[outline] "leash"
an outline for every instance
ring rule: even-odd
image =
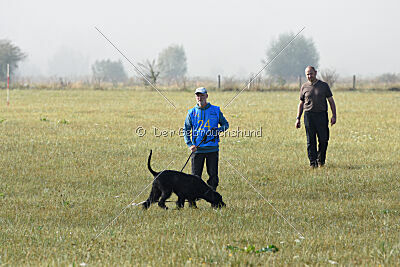
[[[208,131],[207,131],[204,136],[201,142],[196,146],[196,151],[198,147],[207,139],[208,135]],[[184,165],[182,169],[181,170],[182,173],[187,164],[189,160],[195,151],[192,151]],[[207,143],[212,141],[216,141],[215,140],[218,135],[218,132],[214,137],[214,138],[206,142]],[[210,132],[215,129],[216,130],[214,127]]]
[[[217,130],[214,128],[209,131],[207,131],[204,136],[200,143],[196,146],[196,150],[207,138],[209,133],[213,131],[212,130]],[[147,201],[141,201],[143,202],[136,203],[134,202],[130,203],[127,207],[134,206],[138,206],[142,204]],[[186,166],[189,160],[194,152],[191,152],[181,171],[181,173]],[[218,136],[218,131],[217,133],[214,137],[214,138],[204,143],[207,143],[215,140]],[[174,202],[172,201],[165,201],[168,202]],[[187,202],[189,201],[184,201]]]

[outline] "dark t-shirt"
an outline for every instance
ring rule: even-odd
[[[328,110],[326,98],[332,97],[332,93],[330,89],[328,84],[322,81],[318,80],[313,86],[309,81],[303,84],[300,90],[300,100],[304,102],[304,111],[319,112],[324,112]]]

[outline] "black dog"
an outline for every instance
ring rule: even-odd
[[[213,208],[220,208],[225,206],[225,204],[222,200],[222,196],[206,184],[200,177],[183,173],[181,172],[170,170],[165,170],[161,172],[155,172],[150,166],[152,151],[150,153],[148,160],[148,168],[149,170],[155,178],[153,182],[152,189],[149,197],[143,204],[143,209],[148,209],[152,203],[159,201],[158,204],[161,208],[168,209],[165,204],[165,202],[171,195],[173,191],[178,197],[176,204],[178,208],[183,208],[185,200],[187,199],[191,207],[196,207],[196,199],[203,199],[210,203]]]

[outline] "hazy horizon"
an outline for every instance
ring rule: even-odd
[[[378,75],[384,73],[400,73],[400,54],[398,50],[400,46],[400,25],[396,20],[400,4],[393,0],[381,2],[375,1],[322,1],[311,3],[292,1],[282,1],[270,3],[263,1],[218,1],[191,2],[187,1],[131,1],[127,4],[123,1],[17,1],[7,1],[1,0],[3,13],[0,25],[0,39],[10,40],[28,54],[28,58],[20,65],[21,74],[63,75],[67,72],[81,74],[90,74],[90,66],[95,60],[108,59],[121,59],[129,76],[137,75],[127,61],[95,30],[96,26],[108,37],[135,63],[148,59],[155,59],[162,50],[172,44],[184,45],[188,64],[188,76],[201,76],[214,77],[218,75],[245,77],[260,70],[269,42],[280,34],[290,32],[297,33],[302,27],[306,27],[302,34],[306,37],[312,38],[320,55],[319,69],[334,68],[342,77],[354,74],[363,76]],[[68,62],[75,62],[70,67]]]

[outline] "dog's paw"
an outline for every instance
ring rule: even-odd
[[[196,204],[196,202],[189,202],[189,207],[195,209],[197,209],[198,208]]]
[[[218,203],[210,205],[215,209],[220,209],[226,207],[226,204],[224,202],[220,202]]]
[[[176,205],[177,209],[181,209],[184,208],[184,201],[183,203],[179,202],[176,202]]]

